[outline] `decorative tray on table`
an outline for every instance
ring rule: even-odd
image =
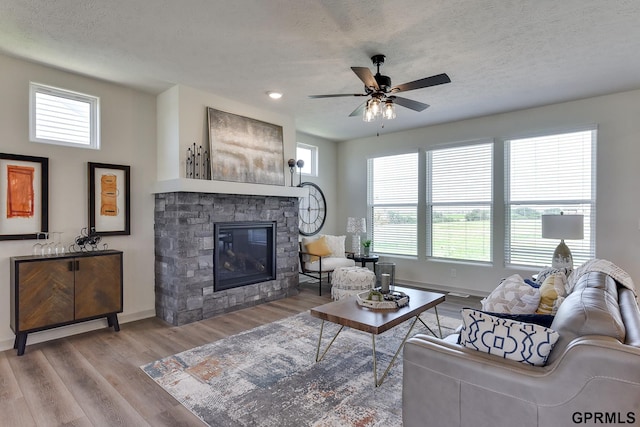
[[[397,291],[393,291],[384,294],[380,292],[380,288],[375,288],[369,291],[362,292],[356,295],[357,303],[361,306],[376,309],[396,309],[408,305],[409,301],[409,296],[403,292]]]

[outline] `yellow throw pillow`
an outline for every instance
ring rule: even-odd
[[[558,273],[548,276],[540,287],[540,296],[541,296],[539,305],[536,311],[537,314],[548,314],[555,315],[559,305],[564,300],[565,292],[566,276],[562,273]]]
[[[306,244],[306,251],[311,254],[310,259],[311,263],[317,261],[319,257],[323,257],[328,256],[332,254],[331,250],[327,244],[324,236],[319,238]]]

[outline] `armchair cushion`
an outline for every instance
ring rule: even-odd
[[[337,267],[351,267],[355,265],[354,261],[345,257],[327,257],[322,259],[322,263],[317,261],[313,262],[305,262],[305,268],[307,271],[318,272],[320,271],[320,264],[322,264],[322,272],[334,271]]]
[[[305,245],[306,252],[310,253],[310,261],[312,262],[316,261],[321,257],[329,256],[333,253],[327,243],[325,236],[321,236],[320,238],[307,242]]]

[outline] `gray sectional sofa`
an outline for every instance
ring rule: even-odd
[[[403,355],[403,427],[485,427],[552,427],[583,425],[640,425],[640,313],[635,293],[603,272],[590,272],[580,276],[572,291],[559,308],[550,327],[561,335],[544,366],[536,367],[473,350],[459,345],[455,334],[443,340],[425,335],[417,335],[406,342]]]

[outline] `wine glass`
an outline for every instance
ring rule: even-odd
[[[43,244],[42,249],[43,255],[49,256],[53,254],[54,250],[54,243],[52,239],[53,232],[48,232],[46,233],[45,234],[46,238],[46,242]]]
[[[43,255],[43,245],[40,241],[40,237],[41,235],[45,235],[47,233],[39,232],[37,234],[36,232],[37,241],[33,246],[33,252],[32,252],[34,256]]]
[[[65,247],[63,243],[62,242],[62,232],[52,232],[53,236],[53,252],[57,255],[64,255],[65,251]]]

